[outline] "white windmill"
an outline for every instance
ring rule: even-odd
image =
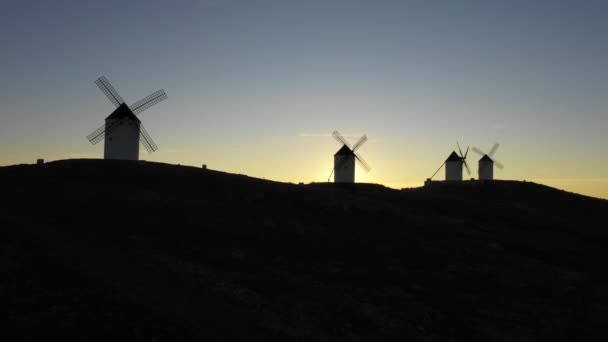
[[[355,183],[355,159],[366,173],[372,169],[360,156],[355,153],[368,139],[366,135],[364,135],[351,147],[347,140],[337,131],[333,131],[332,135],[342,146],[334,155],[334,167],[329,177],[328,181],[330,181],[332,174],[334,174],[334,183]]]
[[[450,155],[445,162],[446,171],[445,176],[445,181],[462,181],[462,171],[463,165],[470,176],[470,169],[466,161],[469,149],[467,146],[466,152],[463,154],[458,142],[457,143],[458,148],[460,154],[458,155],[454,150]]]
[[[494,166],[500,169],[504,169],[504,165],[492,158],[498,149],[500,145],[496,142],[491,149],[487,154],[479,149],[475,147],[471,149],[482,156],[478,163],[478,174],[479,180],[494,180]]]
[[[105,119],[104,125],[100,127],[86,137],[93,145],[105,139],[104,148],[104,159],[139,160],[139,142],[143,145],[149,153],[155,152],[158,148],[141,123],[137,115],[154,105],[168,98],[162,89],[151,94],[136,102],[129,107],[118,93],[105,77],[103,76],[95,81],[96,84],[111,102],[115,105],[116,109]]]
[[[469,149],[468,146],[465,153],[463,154],[458,142],[457,143],[458,149],[460,154],[457,154],[454,150],[445,161],[430,178],[426,179],[429,183],[435,175],[445,166],[445,181],[463,181],[462,170],[463,166],[465,167],[468,174],[470,174],[470,169],[466,161]]]

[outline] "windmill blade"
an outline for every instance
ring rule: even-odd
[[[458,142],[457,141],[457,146],[459,150],[460,156],[462,159],[463,155],[462,151]]]
[[[354,152],[364,144],[368,139],[366,135],[364,135],[353,145],[352,150]]]
[[[134,114],[138,114],[149,108],[154,105],[168,98],[166,94],[163,89],[161,89],[147,96],[130,106],[130,108]]]
[[[504,165],[501,163],[497,161],[493,160],[494,164],[494,166],[495,166],[500,169],[504,169]]]
[[[486,155],[484,154],[486,153],[482,151],[476,147],[473,147],[472,150],[473,151],[477,153],[482,156]]]
[[[371,166],[369,166],[369,164],[363,160],[360,156],[355,154],[355,157],[357,161],[358,161],[360,166],[366,171],[364,172],[370,172],[371,170]]]
[[[106,76],[102,76],[95,81],[95,83],[111,102],[117,107],[119,107],[124,101],[122,98],[115,89],[105,77]]]
[[[106,132],[110,133],[114,128],[118,127],[120,123],[121,123],[126,120],[124,119],[120,120],[115,120],[111,122],[107,127],[106,124],[105,124],[100,127],[87,136],[87,139],[94,145],[101,141],[105,138]]]
[[[100,127],[88,135],[87,135],[86,139],[94,145],[98,143],[100,141],[105,137],[105,132],[106,126],[105,124]]]
[[[352,149],[349,144],[343,136],[336,130],[332,134],[333,137],[340,143],[347,146],[348,148],[352,150]]]
[[[463,160],[463,163],[467,172],[468,175],[472,174],[471,173],[470,169],[467,162],[465,161],[467,160]]]
[[[495,143],[491,149],[488,154],[489,157],[492,157],[496,152],[500,145],[497,143]]]
[[[145,129],[143,125],[140,125],[139,129],[140,131],[140,141],[142,144],[146,149],[148,153],[151,153],[159,149],[158,148],[157,146],[154,142],[149,134]]]
[[[468,145],[464,156],[463,159],[466,159],[469,151],[469,147]]]

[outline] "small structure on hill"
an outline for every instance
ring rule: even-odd
[[[462,171],[463,166],[465,167],[468,174],[470,174],[470,169],[466,161],[469,149],[468,146],[465,153],[463,154],[458,142],[457,143],[458,148],[460,155],[453,151],[445,161],[430,178],[427,178],[425,182],[425,186],[431,185],[432,180],[439,171],[445,166],[445,181],[450,182],[460,182],[463,180]]]
[[[494,166],[502,170],[504,167],[501,163],[493,159],[493,156],[496,152],[498,150],[499,144],[495,143],[488,154],[485,153],[479,149],[475,147],[471,149],[482,156],[478,163],[478,174],[479,180],[494,180]]]
[[[334,155],[334,182],[339,183],[355,183],[355,155],[353,151],[344,144]]]
[[[360,156],[355,153],[368,139],[366,135],[364,135],[351,147],[347,140],[337,131],[333,131],[332,135],[342,146],[334,155],[334,166],[328,180],[329,182],[333,173],[334,175],[334,183],[355,183],[355,162],[356,160],[365,172],[369,172],[371,168],[368,163],[363,160]]]
[[[139,142],[143,145],[150,154],[159,149],[141,123],[137,115],[154,105],[168,98],[163,89],[153,93],[130,106],[127,106],[123,99],[105,77],[102,76],[95,81],[96,84],[111,102],[115,105],[116,109],[105,119],[105,124],[87,136],[87,138],[93,145],[105,139],[104,148],[104,159],[139,160]]]
[[[469,150],[468,146],[465,153],[463,154],[460,148],[459,143],[457,143],[460,155],[458,155],[454,150],[445,161],[445,181],[462,181],[463,177],[462,173],[463,165],[466,169],[468,174],[470,174],[470,170],[466,160]]]
[[[462,181],[462,169],[463,163],[462,158],[457,155],[454,150],[450,155],[445,162],[445,181]]]

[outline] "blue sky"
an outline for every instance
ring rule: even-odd
[[[323,181],[331,172],[332,154],[340,147],[327,135],[336,129],[354,138],[366,132],[371,139],[360,151],[374,169],[368,174],[358,173],[357,179],[397,187],[419,185],[430,176],[455,147],[456,141],[488,150],[495,141],[502,144],[496,157],[507,166],[496,174],[498,178],[536,180],[553,186],[608,198],[608,163],[604,146],[608,146],[604,131],[608,125],[608,3],[600,1],[241,1],[234,0],[164,1],[10,1],[5,1],[0,16],[0,70],[4,84],[0,99],[0,165],[29,162],[37,158],[101,157],[101,146],[91,146],[83,137],[98,127],[113,108],[92,82],[105,74],[129,104],[163,87],[170,99],[141,114],[143,123],[161,149],[152,155],[141,155],[144,159],[193,165],[208,164],[210,168],[284,181]]]

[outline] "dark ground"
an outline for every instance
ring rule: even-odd
[[[313,341],[603,341],[608,320],[608,281],[605,264],[608,259],[607,201],[572,194],[531,183],[495,182],[473,186],[398,191],[375,185],[338,186],[331,184],[292,185],[207,170],[154,163],[106,162],[98,160],[72,160],[44,164],[0,168],[0,318],[3,341],[72,340],[178,341],[182,340]]]

